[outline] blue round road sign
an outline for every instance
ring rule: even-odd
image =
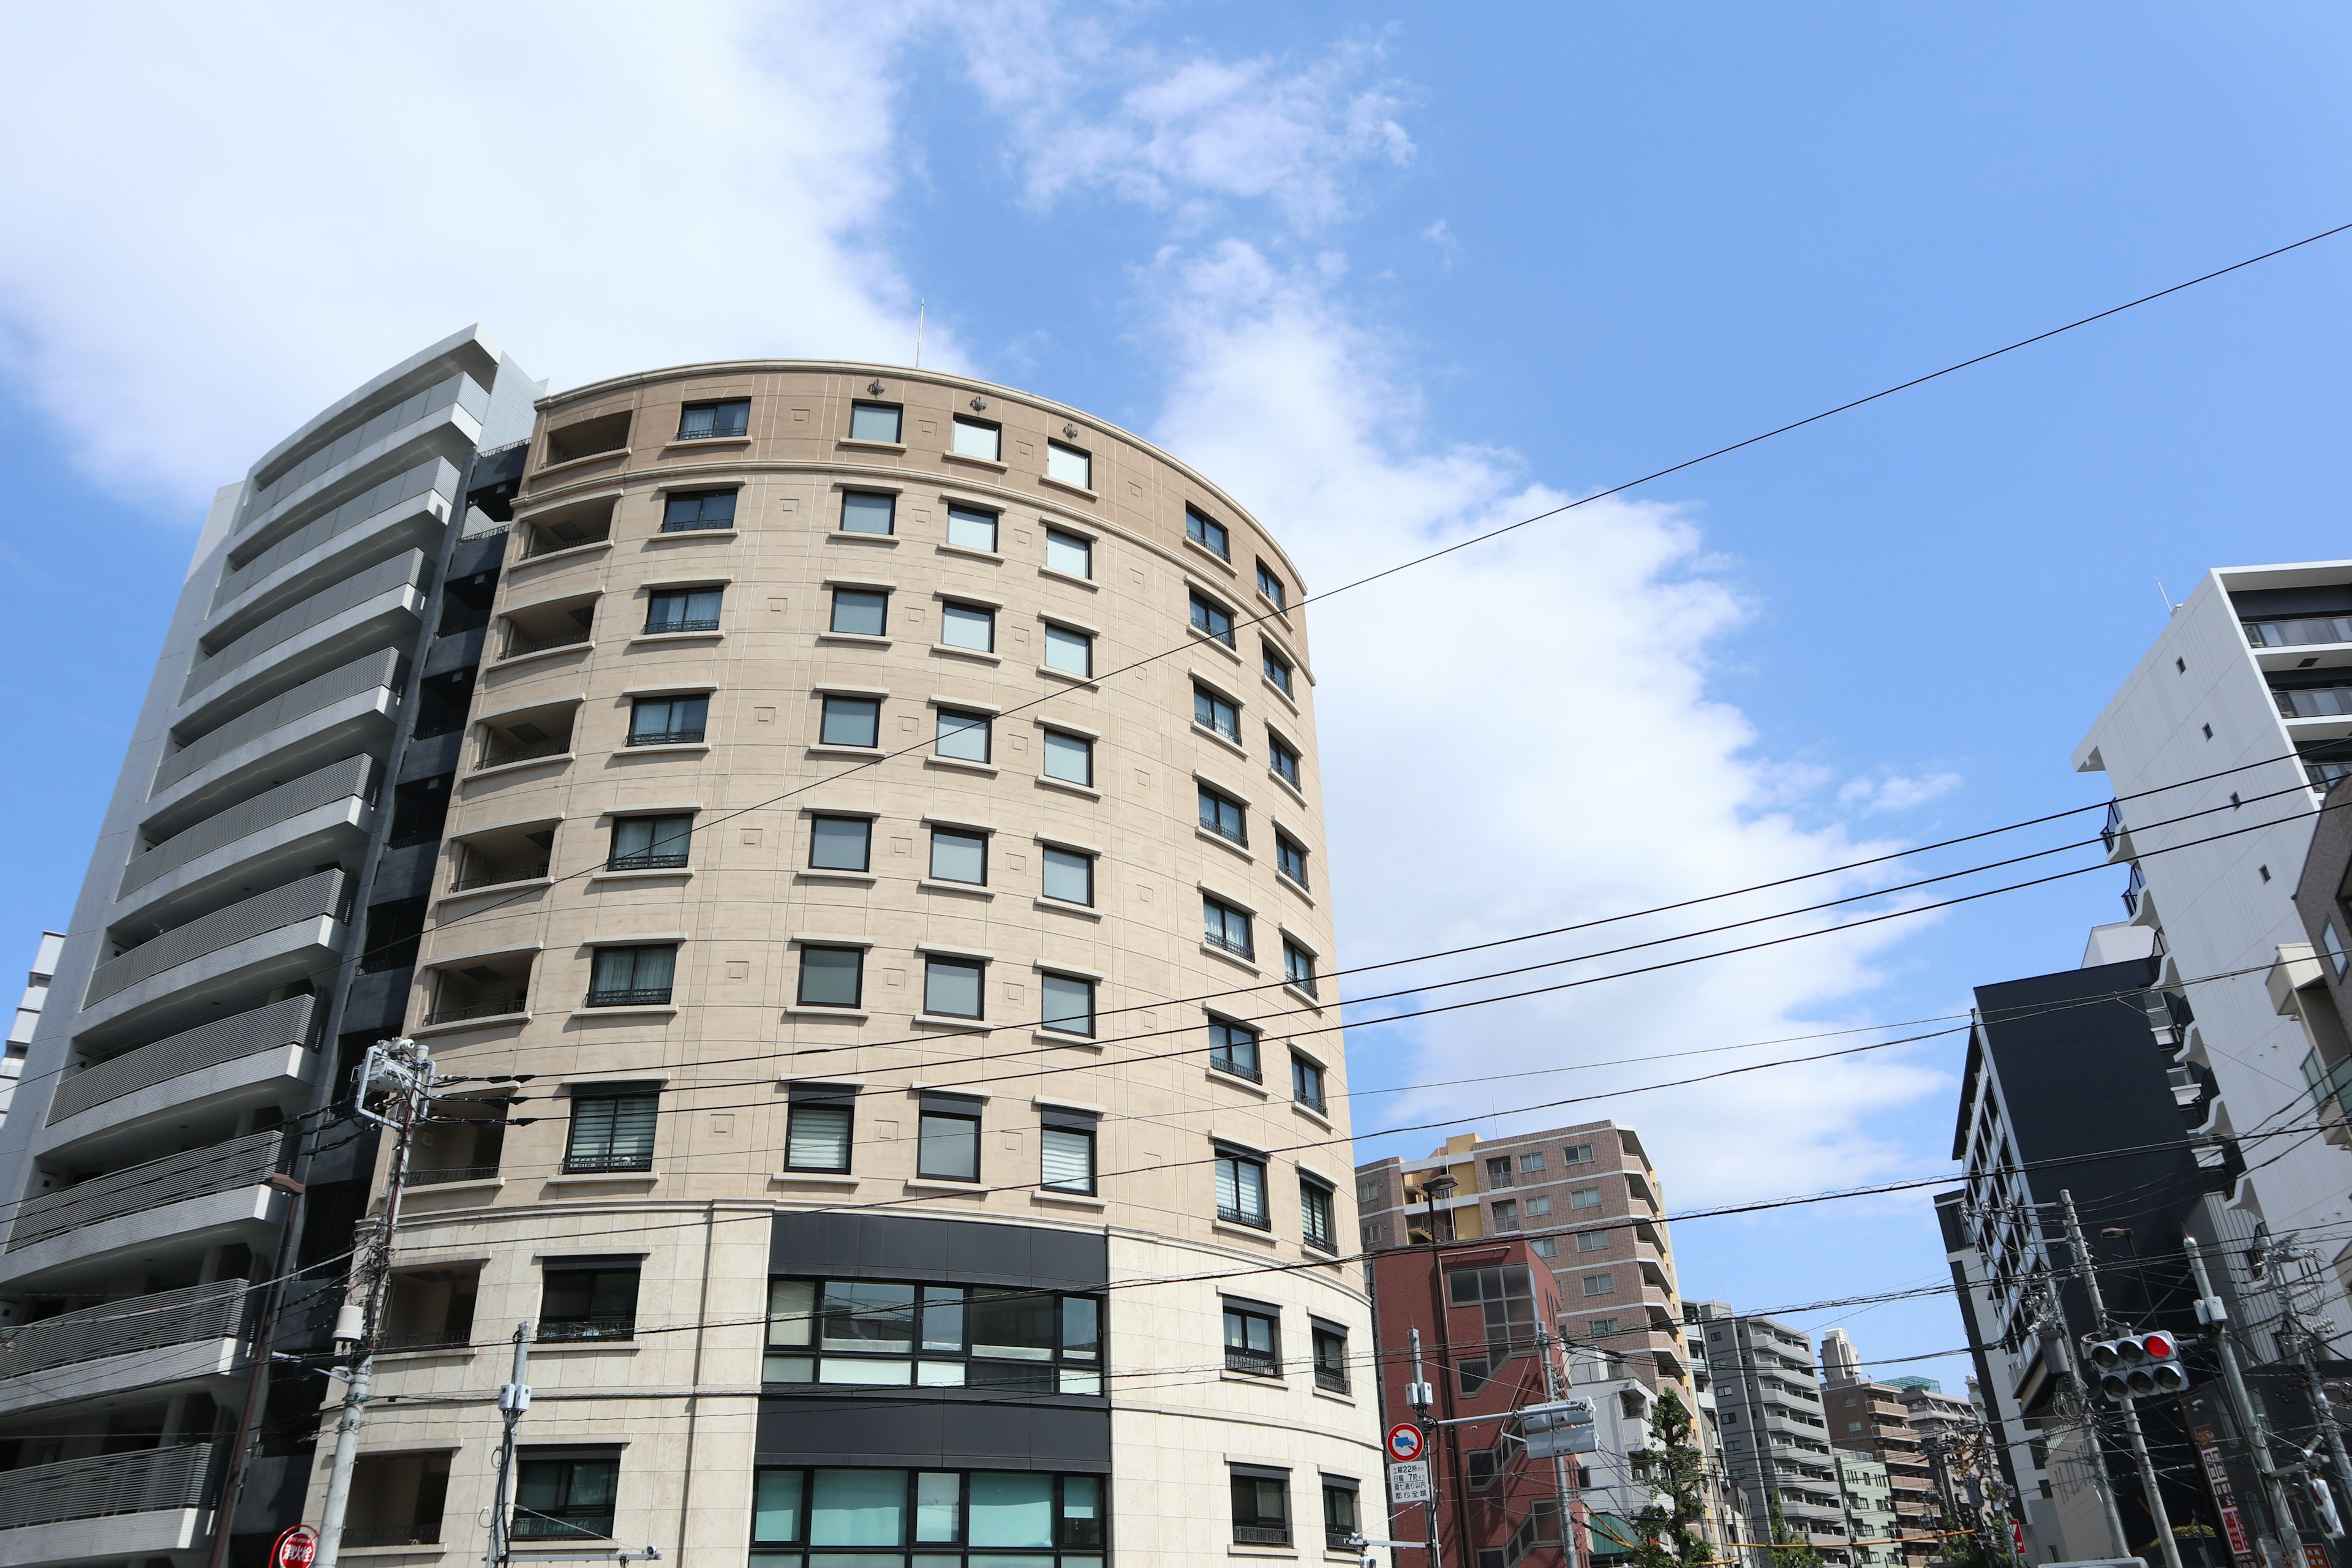
[[[1400,1462],[1414,1460],[1422,1455],[1423,1440],[1418,1427],[1411,1424],[1401,1423],[1391,1426],[1387,1435],[1387,1448],[1392,1458]]]

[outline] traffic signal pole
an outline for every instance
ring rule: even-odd
[[[2156,1528],[2157,1543],[2167,1568],[2183,1568],[2132,1395],[2126,1393],[2119,1396],[2127,1440],[2134,1455],[2149,1515]],[[2109,1321],[2095,1266],[2084,1243],[2071,1192],[2061,1190],[2060,1202],[2070,1246],[2083,1274],[2096,1321],[2104,1331]],[[2084,1387],[2086,1422],[2091,1421],[2088,1386]],[[2127,1554],[2130,1546],[2127,1541],[2117,1543]]]
[[[2256,1414],[2236,1355],[2221,1300],[2213,1290],[2201,1247],[2195,1237],[2183,1235],[2184,1247],[2199,1291],[2202,1314],[2214,1331],[2231,1408],[2245,1437],[2263,1485],[2277,1533],[2289,1563],[2300,1563],[2305,1554],[2284,1488],[2270,1452],[2270,1437]]]

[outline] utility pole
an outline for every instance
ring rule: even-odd
[[[434,1069],[428,1050],[403,1037],[369,1047],[359,1072],[354,1104],[356,1115],[394,1130],[394,1139],[383,1206],[360,1269],[366,1281],[362,1303],[347,1303],[339,1310],[335,1332],[337,1343],[352,1345],[350,1368],[342,1372],[346,1386],[321,1515],[319,1543],[313,1568],[337,1568],[360,1431],[362,1426],[391,1268],[394,1242],[415,1125],[430,1098]],[[367,1110],[368,1096],[381,1089],[397,1100],[396,1114],[388,1117]]]
[[[1565,1455],[1555,1454],[1552,1458],[1561,1542],[1563,1568],[1577,1568],[1571,1498]],[[1552,1402],[1562,1401],[1570,1397],[1566,1374],[1553,1354],[1553,1342],[1549,1329],[1539,1324],[1537,1331],[1538,1344],[1545,1375],[1547,1398]]]
[[[2290,1259],[2299,1264],[2313,1258],[2307,1250],[2273,1241],[2266,1247],[2270,1260],[2268,1271],[2280,1279],[2278,1291],[2294,1354],[2305,1374],[2307,1393],[2334,1464],[2338,1485],[2346,1489],[2346,1496],[2352,1499],[2352,1459],[2347,1459],[2346,1446],[2313,1352],[2314,1337],[2303,1322],[2295,1288],[2305,1280],[2286,1278],[2280,1265]]]
[[[2183,1568],[2132,1395],[2126,1394],[2119,1396],[2127,1438],[2137,1466],[2146,1502],[2157,1533],[2157,1543],[2167,1568]],[[2098,1326],[2104,1331],[2109,1323],[2095,1265],[2084,1243],[2070,1191],[2061,1191],[2060,1202],[2073,1255],[2082,1272]],[[2086,1415],[2093,1396],[2086,1384],[2084,1390]],[[2118,1543],[2128,1552],[2128,1541]]]
[[[2270,1437],[2256,1414],[2236,1355],[2224,1302],[2212,1288],[2202,1250],[2196,1237],[2183,1235],[2184,1247],[2199,1291],[2199,1313],[2214,1332],[2229,1401],[2252,1454],[2285,1555],[2291,1563],[2300,1563],[2304,1554],[2301,1541],[2284,1484],[2270,1453]]]
[[[510,1553],[510,1488],[520,1418],[529,1408],[532,1393],[528,1381],[529,1349],[531,1339],[531,1323],[520,1322],[515,1331],[510,1380],[499,1391],[503,1433],[499,1453],[488,1552],[485,1560],[488,1568],[507,1568]]]
[[[1436,1479],[1439,1470],[1434,1459],[1438,1430],[1431,1407],[1433,1402],[1433,1391],[1424,1379],[1420,1332],[1417,1327],[1410,1331],[1410,1345],[1412,1363],[1412,1374],[1408,1398],[1415,1412],[1416,1422],[1423,1431],[1423,1455],[1429,1475],[1429,1495],[1424,1503],[1429,1568],[1442,1568],[1440,1552]]]

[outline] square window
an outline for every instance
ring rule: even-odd
[[[1276,831],[1276,870],[1302,888],[1307,887],[1307,850],[1287,836]]]
[[[1314,955],[1286,938],[1284,942],[1285,981],[1311,996],[1317,992]]]
[[[1548,1216],[1551,1212],[1551,1198],[1548,1195],[1538,1194],[1530,1196],[1524,1200],[1524,1211],[1530,1217]]]
[[[1301,787],[1300,768],[1300,753],[1270,729],[1267,732],[1270,769],[1295,788]]]
[[[903,415],[900,405],[855,401],[851,407],[850,439],[900,444]]]
[[[1326,1477],[1322,1485],[1324,1504],[1326,1547],[1328,1552],[1350,1552],[1352,1540],[1362,1532],[1358,1502],[1358,1487],[1351,1481],[1345,1482]],[[1318,1384],[1343,1393],[1347,1392],[1344,1337],[1337,1339],[1339,1358],[1336,1384],[1326,1382],[1325,1363],[1322,1358],[1322,1342],[1318,1330],[1317,1372]]]
[[[1001,426],[958,414],[952,420],[951,450],[958,455],[992,462],[1001,460],[1002,438]]]
[[[1085,536],[1049,527],[1045,530],[1045,564],[1049,569],[1073,576],[1091,580],[1092,541]]]
[[[1266,1198],[1266,1168],[1262,1158],[1240,1152],[1219,1149],[1214,1162],[1219,1219],[1262,1228],[1270,1227]]]
[[[1200,828],[1239,845],[1247,844],[1245,807],[1239,801],[1207,784],[1198,784],[1198,820]]]
[[[973,1182],[979,1181],[980,1118],[976,1110],[971,1113],[950,1113],[926,1109],[919,1115],[918,1175],[922,1178]]]
[[[1287,660],[1275,652],[1270,645],[1262,643],[1262,667],[1265,678],[1285,694],[1295,695],[1293,683],[1294,674],[1293,668]]]
[[[929,875],[932,879],[978,885],[987,884],[987,834],[974,831],[934,826],[931,831]]]
[[[1092,678],[1092,637],[1087,634],[1047,622],[1044,629],[1045,668],[1080,678]]]
[[[835,588],[832,592],[831,613],[828,628],[831,633],[862,636],[882,637],[887,635],[887,616],[889,595],[885,591]]]
[[[1045,777],[1090,788],[1094,783],[1092,765],[1093,742],[1088,739],[1064,731],[1047,729],[1041,731],[1041,771]]]
[[[1241,1025],[1213,1018],[1207,1026],[1211,1047],[1209,1061],[1213,1068],[1255,1082],[1262,1080],[1258,1032]]]
[[[657,1094],[611,1094],[587,1089],[573,1093],[563,1170],[568,1173],[651,1171],[658,1103]]]
[[[1093,906],[1093,856],[1050,847],[1044,847],[1041,892],[1047,898],[1089,907]]]
[[[1563,1151],[1564,1163],[1570,1164],[1591,1163],[1594,1160],[1593,1144],[1584,1143],[1565,1147]]]
[[[1049,1190],[1090,1194],[1095,1191],[1096,1132],[1072,1125],[1045,1127],[1041,1130],[1041,1185]]]
[[[950,504],[947,510],[948,522],[947,542],[952,545],[993,553],[998,551],[999,520],[996,514],[971,508]]]
[[[1256,584],[1258,592],[1271,602],[1278,609],[1285,608],[1286,604],[1285,585],[1280,578],[1271,572],[1261,561],[1256,566]]]
[[[1612,1317],[1590,1319],[1587,1326],[1589,1337],[1595,1340],[1614,1336],[1621,1331],[1620,1319]]]
[[[1601,1206],[1601,1190],[1597,1187],[1572,1189],[1569,1195],[1571,1209],[1594,1209]]]
[[[1061,442],[1048,440],[1046,477],[1058,482],[1083,490],[1092,490],[1091,456],[1086,451]]]
[[[801,963],[797,993],[797,1005],[856,1008],[862,1006],[862,964],[865,950],[856,947],[805,945],[801,948]]]
[[[1095,1034],[1095,982],[1076,976],[1043,972],[1041,975],[1041,1028],[1090,1037]]]
[[[1581,1293],[1587,1297],[1610,1294],[1613,1293],[1613,1274],[1603,1272],[1583,1276],[1581,1281]]]
[[[1300,1180],[1302,1223],[1302,1239],[1307,1246],[1327,1252],[1336,1252],[1336,1226],[1332,1189],[1303,1174]]]
[[[1549,1237],[1535,1237],[1530,1242],[1530,1248],[1535,1256],[1550,1259],[1558,1254],[1558,1238]]]
[[[1229,1301],[1223,1306],[1227,1370],[1267,1376],[1280,1375],[1278,1316],[1270,1311]]]
[[[748,433],[750,399],[684,404],[677,439],[683,440],[741,437]]]
[[[840,524],[841,531],[888,536],[895,532],[895,495],[884,492],[844,491]]]
[[[1227,529],[1189,504],[1186,509],[1186,533],[1188,538],[1206,548],[1221,558],[1230,560],[1230,540]]]
[[[1232,741],[1238,742],[1238,710],[1234,701],[1198,683],[1193,686],[1195,723]]]
[[[1195,590],[1190,593],[1190,626],[1229,648],[1235,647],[1234,618],[1230,612]]]
[[[684,814],[649,816],[623,817],[614,819],[606,868],[610,870],[670,869],[687,866],[694,817]]]
[[[1203,942],[1208,945],[1245,959],[1254,958],[1250,914],[1212,895],[1203,894]]]
[[[991,761],[991,721],[988,715],[940,708],[938,711],[935,744],[936,754],[943,757],[985,763]]]
[[[948,601],[942,603],[940,640],[947,647],[985,653],[993,651],[994,610],[982,606]]]
[[[861,817],[819,816],[812,818],[810,868],[863,872],[870,870],[871,820]]]
[[[1541,1151],[1525,1152],[1518,1156],[1518,1170],[1524,1173],[1543,1172],[1546,1168],[1546,1157]]]
[[[661,531],[667,532],[731,529],[735,526],[738,491],[730,489],[670,493],[666,496]]]
[[[827,696],[823,699],[820,744],[872,749],[878,747],[879,699],[859,697]]]
[[[786,1165],[789,1170],[844,1173],[851,1167],[852,1090],[845,1089],[819,1098],[794,1098],[788,1112]]]
[[[671,1002],[677,948],[673,944],[637,946],[607,946],[595,949],[587,1007],[646,1005],[667,1005]]]
[[[1492,1205],[1493,1225],[1497,1233],[1518,1230],[1519,1226],[1519,1213],[1517,1200],[1497,1200]]]
[[[541,1457],[527,1447],[518,1455],[514,1514],[509,1538],[519,1541],[609,1540],[614,1531],[619,1455]]]
[[[1318,1111],[1327,1109],[1325,1094],[1325,1069],[1321,1065],[1294,1053],[1291,1059],[1294,1100]]]
[[[700,743],[705,738],[709,699],[707,695],[635,699],[626,742],[632,746],[660,744]]]
[[[649,594],[646,635],[658,635],[716,631],[719,626],[723,589],[714,587],[656,591]]]
[[[978,961],[928,955],[925,967],[924,1011],[929,1015],[977,1019],[982,1016],[982,987],[985,964]]]
[[[2346,976],[2348,966],[2352,966],[2352,957],[2348,955],[2331,918],[2323,923],[2322,944],[2335,975],[2340,979]]]

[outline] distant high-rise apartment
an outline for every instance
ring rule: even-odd
[[[1911,1531],[1897,1514],[1886,1465],[1863,1452],[1839,1447],[1833,1455],[1849,1540],[1848,1561],[1854,1564],[1883,1568],[1906,1562],[1900,1536]]]
[[[1704,1341],[1721,1434],[1721,1461],[1740,1498],[1751,1528],[1769,1533],[1776,1518],[1784,1525],[1789,1539],[1845,1562],[1848,1549],[1844,1509],[1811,1337],[1769,1316],[1740,1314],[1727,1302],[1690,1302]],[[1748,1559],[1761,1568],[1772,1559],[1761,1546],[1749,1549]],[[1759,1532],[1759,1542],[1776,1538]]]
[[[1833,1327],[1823,1333],[1820,1346],[1821,1370],[1825,1383],[1857,1383],[1863,1381],[1858,1352],[1843,1329]]]
[[[0,1057],[0,1120],[6,1118],[61,954],[64,940],[62,932],[44,931],[37,943],[32,965],[7,1037],[5,1055]]]
[[[1867,1456],[1884,1471],[1886,1504],[1904,1540],[1894,1559],[1862,1559],[1924,1563],[1937,1553],[1928,1535],[1934,1483],[1920,1437],[1912,1427],[1900,1389],[1879,1382],[1828,1378],[1822,1386],[1822,1400],[1831,1444],[1834,1450]]]

